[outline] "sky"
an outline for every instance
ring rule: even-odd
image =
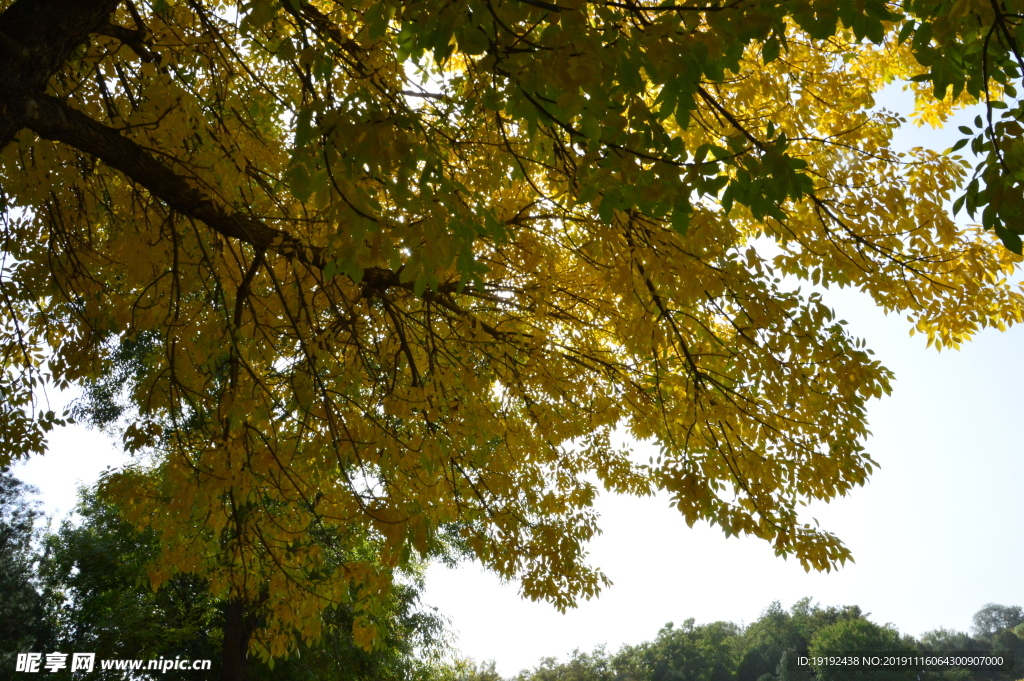
[[[725,538],[721,531],[701,524],[689,529],[664,497],[637,499],[603,495],[598,504],[604,533],[590,544],[591,563],[602,568],[615,584],[600,596],[563,615],[549,605],[521,600],[515,584],[504,584],[472,563],[453,569],[433,565],[428,571],[424,601],[448,617],[462,654],[480,661],[493,659],[504,676],[535,666],[543,656],[564,657],[576,648],[586,651],[605,644],[610,650],[651,639],[664,624],[694,618],[698,623],[724,620],[749,624],[775,599],[787,607],[807,595],[823,605],[859,605],[878,623],[889,623],[914,636],[939,627],[968,630],[973,613],[989,602],[1024,605],[1024,547],[1019,530],[1024,512],[1024,465],[1020,390],[1024,382],[1024,325],[1002,333],[987,329],[958,351],[928,349],[922,336],[909,336],[910,323],[897,315],[885,315],[859,292],[827,291],[826,299],[896,376],[892,395],[870,403],[868,449],[881,466],[867,485],[830,504],[810,507],[807,514],[844,539],[857,561],[829,574],[805,573],[797,561],[777,558],[765,541]],[[15,466],[14,474],[41,489],[45,509],[57,521],[74,506],[76,484],[93,482],[101,470],[127,461],[117,443],[96,432],[70,426],[51,435],[49,454]],[[956,119],[943,131],[907,129],[898,144],[945,149],[956,140]],[[890,109],[908,111],[907,97],[891,92],[882,101]]]

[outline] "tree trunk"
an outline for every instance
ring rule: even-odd
[[[31,98],[44,94],[48,81],[64,64],[73,51],[88,40],[89,35],[107,24],[121,0],[16,0],[0,14],[0,148],[10,141],[32,113]]]
[[[244,681],[247,662],[247,648],[253,629],[252,618],[247,614],[244,601],[237,599],[230,599],[227,605],[225,618],[222,657],[221,681]]]

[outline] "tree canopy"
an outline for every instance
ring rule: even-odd
[[[106,477],[102,491],[160,539],[154,583],[188,572],[204,579],[213,595],[260,613],[255,648],[272,657],[318,635],[323,607],[352,600],[356,641],[370,645],[397,565],[455,540],[501,577],[519,580],[524,595],[566,608],[607,582],[585,559],[585,542],[598,530],[592,504],[598,484],[620,493],[668,492],[684,518],[763,538],[810,569],[829,569],[850,557],[839,539],[798,515],[803,504],[845,494],[865,481],[876,464],[864,448],[866,402],[889,391],[890,375],[813,289],[788,282],[858,287],[942,347],[955,347],[981,328],[1020,321],[1022,294],[1007,281],[1018,253],[1024,156],[1014,82],[1021,76],[1021,0],[819,0],[676,3],[641,0],[245,0],[0,0],[0,179],[2,183],[2,455],[5,460],[43,451],[45,432],[64,418],[36,403],[40,384],[84,386],[78,416],[116,430],[140,463]],[[899,117],[873,108],[875,94],[896,78],[916,83],[921,120],[938,122],[955,106],[983,100],[987,114],[965,138],[983,158],[972,180],[963,158],[922,149],[900,154],[890,147]],[[616,427],[661,447],[658,458],[642,465],[612,441]],[[380,555],[331,563],[331,550],[379,539]],[[983,216],[980,227],[958,226],[944,208],[966,182],[958,204]]]

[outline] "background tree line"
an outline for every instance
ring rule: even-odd
[[[899,632],[892,624],[878,625],[859,606],[823,607],[804,597],[787,611],[776,600],[748,627],[722,621],[697,625],[691,617],[679,626],[670,622],[664,626],[653,640],[623,647],[613,654],[600,647],[589,653],[575,651],[565,663],[547,657],[534,669],[520,672],[511,681],[812,681],[951,681],[1017,679],[1024,675],[1024,609],[990,603],[974,614],[972,634],[944,629],[931,630],[918,639]],[[909,669],[868,670],[838,667],[815,669],[797,666],[795,657],[831,654],[874,653],[905,655],[951,652],[1012,653],[1016,663],[1009,669],[980,671],[963,669],[921,672]],[[501,678],[490,665],[483,665],[473,670],[472,681],[497,681]]]
[[[98,659],[181,658],[220,660],[226,602],[216,600],[195,577],[179,576],[152,590],[146,569],[156,550],[156,538],[125,523],[114,507],[85,491],[78,507],[79,522],[64,521],[58,528],[44,527],[29,488],[7,473],[0,473],[0,679],[13,678],[17,652],[95,652]],[[533,670],[524,670],[508,681],[861,681],[1010,681],[1024,677],[1024,610],[1019,606],[987,605],[975,614],[971,634],[938,628],[916,639],[873,621],[858,606],[822,607],[805,598],[786,610],[775,601],[748,627],[729,622],[666,624],[652,640],[610,652],[601,646],[590,652],[574,651],[566,662],[545,657]],[[343,679],[386,681],[503,681],[493,662],[480,664],[457,659],[448,638],[443,617],[418,603],[422,585],[416,565],[410,565],[389,609],[378,624],[384,634],[371,652],[352,641],[352,609],[342,606],[327,611],[325,637],[302,645],[289,657],[273,664],[250,658],[247,673],[252,679]],[[884,652],[908,654],[949,651],[1014,653],[1013,669],[983,672],[956,669],[939,672],[802,669],[793,664],[796,656],[826,653]],[[166,679],[197,679],[202,673],[171,670],[157,675]],[[96,670],[89,678],[123,678],[124,672]],[[55,679],[70,676],[66,671],[46,675]],[[440,557],[452,561],[454,552]]]

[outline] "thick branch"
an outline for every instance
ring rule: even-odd
[[[120,0],[17,0],[0,14],[0,33],[5,36],[4,49],[0,49],[0,147],[7,143],[24,124],[25,117],[31,113],[26,108],[28,98],[44,91],[50,79],[65,63],[73,51],[88,40],[89,35],[108,23]]]
[[[238,239],[252,245],[257,252],[269,251],[298,261],[316,269],[323,269],[327,263],[326,249],[306,244],[287,232],[269,226],[260,220],[243,215],[188,181],[155,158],[144,148],[115,130],[97,122],[54,97],[42,96],[28,102],[29,115],[26,126],[46,139],[62,142],[94,156],[121,172],[180,214],[199,220],[224,237]],[[360,281],[366,296],[402,285],[397,273],[389,268],[366,268]]]
[[[286,232],[270,227],[263,222],[237,212],[197,187],[159,161],[140,145],[53,97],[41,96],[29,102],[26,126],[44,138],[65,143],[94,156],[121,172],[179,213],[201,221],[223,236],[247,242],[258,250],[267,250],[292,258],[316,268],[323,268],[326,263],[323,249],[308,246]]]

